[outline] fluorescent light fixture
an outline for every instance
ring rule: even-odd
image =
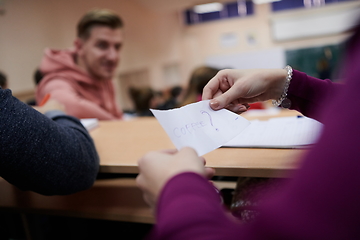
[[[262,4],[267,3],[278,2],[282,0],[252,0],[254,2],[252,3],[258,4]]]
[[[222,11],[223,7],[223,4],[215,2],[213,3],[203,4],[194,6],[193,10],[197,13],[200,14],[213,12],[217,12]]]

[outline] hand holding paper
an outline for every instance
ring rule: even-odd
[[[205,100],[197,103],[190,104],[180,108],[169,110],[151,110],[154,115],[160,123],[178,150],[186,146],[194,148],[197,152],[199,156],[201,156],[221,146],[242,132],[250,123],[248,120],[234,113],[224,109],[217,111],[212,110],[209,105],[209,100]]]

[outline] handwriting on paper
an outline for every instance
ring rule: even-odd
[[[208,118],[209,123],[206,122],[206,120],[201,120],[185,124],[183,126],[175,127],[173,131],[173,132],[176,137],[180,137],[190,135],[190,136],[194,134],[195,134],[196,131],[204,127],[208,126],[212,126],[217,131],[219,131],[219,129],[214,126],[213,121],[211,115],[207,111],[201,110],[200,113],[202,114],[206,114],[204,115],[209,117]]]
[[[196,103],[190,104],[180,108],[165,111],[159,110],[151,110],[166,132],[178,150],[186,146],[194,148],[200,156],[219,147],[233,138],[249,125],[249,121],[241,117],[236,114],[224,109],[217,111],[212,110],[209,105],[209,100]]]
[[[184,126],[176,127],[173,131],[174,135],[177,137],[179,137],[184,136],[188,134],[192,134],[198,129],[206,126],[206,123],[203,121],[198,121],[200,122],[196,122],[185,124]]]
[[[207,112],[203,110],[200,112],[203,114],[207,114],[209,116],[211,125],[214,126],[212,120],[211,115]],[[220,129],[214,128],[218,131]]]

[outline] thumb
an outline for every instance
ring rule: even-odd
[[[237,104],[247,103],[246,99],[242,99],[238,90],[234,87],[231,88],[222,94],[216,97],[210,101],[210,107],[214,110],[219,110],[224,108],[230,104],[231,103],[236,101],[236,105]]]

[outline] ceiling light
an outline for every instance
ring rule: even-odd
[[[252,3],[258,4],[262,4],[267,3],[278,2],[282,0],[252,0],[254,2]]]
[[[214,12],[218,12],[222,10],[223,8],[223,4],[215,2],[216,3],[212,3],[197,5],[193,7],[195,8],[193,8],[196,13],[200,14]]]

